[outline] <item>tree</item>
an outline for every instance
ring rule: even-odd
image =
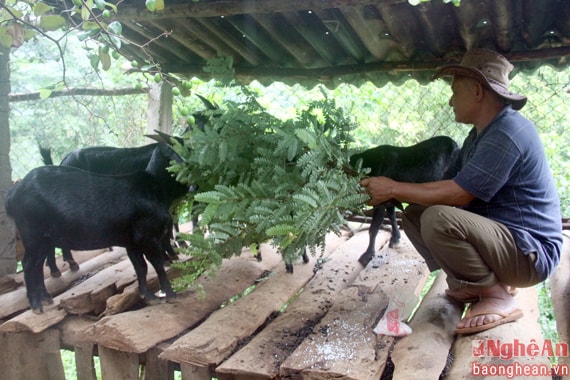
[[[9,66],[11,50],[20,47],[23,43],[39,36],[50,40],[59,48],[62,68],[62,80],[54,87],[44,92],[41,96],[49,96],[54,89],[61,89],[66,86],[66,63],[64,59],[60,41],[48,33],[68,27],[68,20],[58,13],[49,1],[33,1],[7,0],[0,2],[0,196],[0,275],[15,272],[16,268],[15,235],[15,228],[11,219],[5,214],[4,195],[12,184],[9,156],[10,150],[10,115],[9,96],[11,87]],[[97,53],[90,56],[93,68],[107,69],[111,63],[110,45],[117,49],[121,47],[120,24],[112,22],[108,24],[103,20],[108,18],[111,10],[117,11],[116,5],[98,0],[74,0],[72,9],[65,10],[71,14],[78,14],[80,21],[74,26],[84,31],[85,38],[93,38],[103,44],[97,49]],[[66,33],[73,29],[69,28]]]

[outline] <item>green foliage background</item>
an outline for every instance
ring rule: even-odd
[[[229,209],[240,199],[234,188],[216,189],[215,185],[234,186],[241,180],[242,192],[252,194],[256,177],[259,191],[274,191],[275,186],[259,186],[260,181],[270,182],[266,174],[276,174],[275,162],[282,166],[287,160],[296,161],[311,148],[306,136],[297,131],[311,131],[312,127],[323,127],[314,111],[318,108],[321,118],[328,116],[345,124],[336,132],[348,134],[337,141],[340,154],[346,159],[350,149],[362,149],[379,144],[410,145],[436,135],[450,135],[460,144],[471,127],[456,123],[449,103],[450,85],[441,79],[423,87],[412,79],[399,86],[389,84],[379,89],[369,83],[359,87],[346,84],[330,89],[319,87],[311,89],[278,83],[265,87],[255,82],[245,86],[223,86],[215,81],[204,82],[191,77],[187,83],[192,94],[184,96],[179,89],[174,89],[174,134],[180,134],[193,124],[192,114],[205,107],[193,93],[200,93],[225,111],[211,120],[212,128],[203,133],[196,131],[187,140],[187,145],[180,152],[189,164],[179,178],[198,183],[202,200],[210,199],[207,223],[218,227],[215,241],[220,242],[219,236],[234,236],[219,253],[194,262],[198,269],[238,251],[238,247],[249,246],[274,238],[279,231],[283,245],[287,236],[299,237],[300,232],[291,226],[301,224],[300,219],[292,220],[293,203],[283,207],[284,212],[280,218],[272,207],[263,211],[268,215],[273,215],[272,237],[266,234],[270,227],[267,223],[262,228],[260,209],[248,211],[247,218],[258,218],[255,224],[250,220],[234,221],[231,225],[223,222],[213,210],[235,216],[237,211]],[[39,143],[52,147],[55,162],[74,149],[92,145],[136,146],[149,142],[143,137],[146,127],[146,97],[141,95],[120,97],[58,98],[12,104],[11,115],[13,179],[20,178],[32,168],[41,164],[37,147]],[[521,113],[536,123],[544,143],[560,192],[563,215],[569,215],[568,166],[570,161],[566,149],[570,124],[567,119],[570,82],[569,71],[556,71],[545,65],[531,74],[519,73],[512,81],[513,90],[528,96],[530,100]],[[52,86],[60,79],[56,52],[43,39],[26,44],[14,53],[12,59],[12,88],[15,93],[34,91]],[[127,75],[121,67],[129,64],[120,60],[106,73],[94,72],[89,57],[75,53],[87,47],[70,39],[65,46],[74,58],[66,76],[76,87],[97,85],[104,88],[148,85],[147,81],[154,80],[141,74]],[[294,261],[301,248],[301,242],[285,252],[286,261]],[[207,252],[206,246],[213,241],[193,241],[192,246]],[[326,188],[307,195],[305,202],[327,201],[314,195]],[[328,222],[313,223],[314,231],[323,231]],[[330,171],[338,176],[331,180],[337,185],[343,182],[341,173]],[[320,238],[315,235],[308,246],[317,247]],[[316,164],[323,166],[337,163],[312,160]],[[296,177],[291,173],[284,173],[287,182]],[[343,194],[347,195],[353,184],[348,182]],[[265,148],[264,152],[251,149],[261,145]],[[232,173],[233,178],[219,178]],[[187,204],[195,206],[191,197]],[[313,129],[315,136],[323,134]],[[302,182],[290,182],[300,187]],[[189,212],[183,212],[184,217],[189,218]]]

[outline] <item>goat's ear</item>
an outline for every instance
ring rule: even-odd
[[[158,130],[154,130],[154,132],[156,132],[162,138],[165,143],[170,144],[173,137],[173,136],[170,135],[164,132]]]
[[[151,139],[160,143],[167,143],[161,136],[157,135],[148,135],[148,134],[144,136],[147,137]]]
[[[170,135],[161,131],[155,130],[153,131],[157,133],[156,135],[144,135],[147,137],[151,139],[160,143],[171,144],[171,139],[174,137]]]
[[[212,110],[217,110],[220,108],[215,104],[214,104],[207,99],[203,96],[197,93],[195,93],[196,96],[200,98],[200,99],[207,108],[207,109]]]

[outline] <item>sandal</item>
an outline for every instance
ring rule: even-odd
[[[513,322],[521,318],[524,314],[520,309],[516,308],[510,313],[506,314],[502,312],[490,309],[490,310],[485,309],[480,311],[475,314],[471,314],[469,309],[466,314],[465,318],[471,318],[479,316],[493,314],[501,316],[501,318],[495,321],[485,324],[477,326],[470,327],[456,328],[455,331],[456,334],[471,334],[480,332],[485,331],[497,326],[507,323]]]

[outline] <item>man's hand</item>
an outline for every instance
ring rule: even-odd
[[[371,198],[368,204],[372,206],[375,206],[381,203],[394,199],[393,192],[393,187],[395,183],[392,179],[385,177],[369,177],[361,180],[360,185],[363,186],[370,197]]]

